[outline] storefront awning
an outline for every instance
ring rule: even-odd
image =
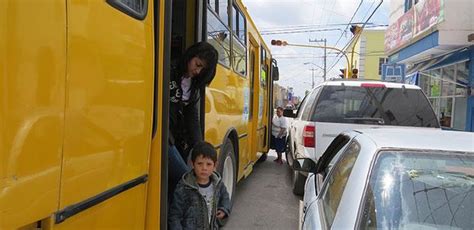
[[[432,69],[440,68],[444,66],[459,62],[470,60],[470,49],[467,47],[460,49],[428,60],[415,64],[412,68],[408,69],[407,74],[411,74],[422,71]]]

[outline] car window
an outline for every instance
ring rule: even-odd
[[[304,106],[305,108],[306,102],[309,100],[307,100],[309,96],[307,94],[303,99],[299,106],[298,107],[296,118],[301,118],[302,113]]]
[[[472,229],[474,222],[474,155],[467,153],[425,151],[421,152],[409,151],[381,151],[370,174],[368,186],[364,197],[359,228],[364,229]]]
[[[307,99],[306,105],[303,109],[302,115],[301,118],[303,120],[309,120],[309,118],[311,110],[313,107],[316,97],[318,94],[320,87],[314,89]]]
[[[390,88],[374,88],[343,86],[327,86],[321,91],[314,114],[312,114],[311,121],[324,122],[347,123],[372,124],[403,126],[428,127],[439,127],[439,123],[429,102],[420,89]]]
[[[324,187],[321,194],[321,198],[323,203],[324,216],[329,229],[331,227],[341,198],[346,184],[351,172],[357,157],[360,151],[360,146],[357,142],[353,141],[349,145],[340,157],[338,157],[335,164],[329,174],[325,179]]]

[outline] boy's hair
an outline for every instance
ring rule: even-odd
[[[202,141],[195,144],[192,150],[191,158],[192,162],[196,162],[195,161],[198,156],[202,156],[203,158],[207,158],[212,159],[215,164],[217,161],[217,153],[213,146],[209,143],[204,141]]]

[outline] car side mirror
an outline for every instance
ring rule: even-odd
[[[295,118],[296,116],[296,114],[295,114],[293,109],[284,109],[283,112],[283,116],[286,117]]]
[[[296,171],[300,171],[305,172],[314,173],[316,169],[316,164],[312,159],[308,158],[298,158],[294,161],[293,165],[293,169]]]

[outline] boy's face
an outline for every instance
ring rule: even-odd
[[[216,165],[214,161],[212,159],[203,157],[204,156],[200,155],[199,154],[193,163],[193,168],[196,175],[199,179],[205,179],[209,178],[212,174],[212,172],[216,169]]]

